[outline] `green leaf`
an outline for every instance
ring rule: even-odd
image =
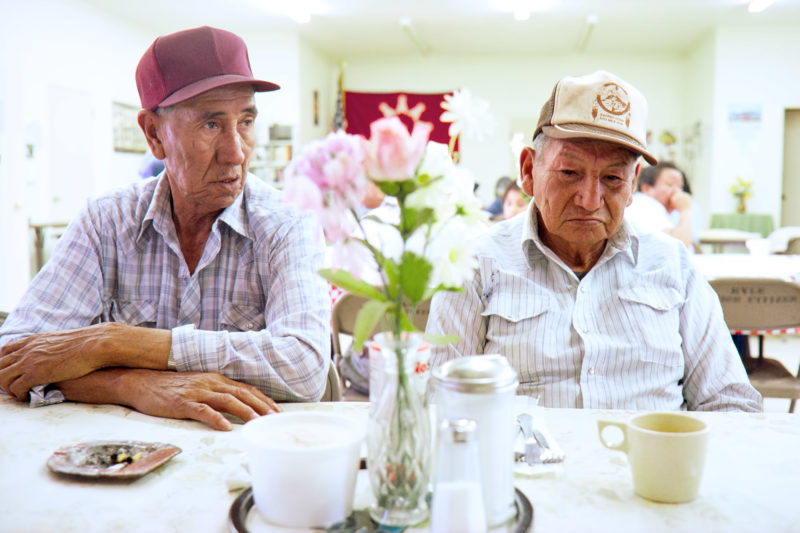
[[[407,251],[403,253],[402,260],[400,267],[400,284],[403,294],[414,306],[424,299],[428,282],[433,268],[431,264],[424,258],[412,252]]]
[[[454,343],[460,340],[460,337],[457,335],[442,335],[436,334],[422,333],[421,337],[433,344],[441,345]]]
[[[331,283],[351,293],[371,299],[382,301],[387,301],[387,297],[371,285],[361,280],[354,277],[346,270],[336,269],[336,270],[325,268],[318,271],[319,275]]]
[[[428,207],[417,209],[406,207],[401,211],[400,232],[405,235],[410,235],[419,228],[425,225],[432,224],[435,220],[435,213],[433,209]]]
[[[380,321],[389,309],[394,306],[393,302],[370,300],[362,306],[356,318],[353,335],[353,348],[356,353],[361,351],[364,342],[372,333]]]

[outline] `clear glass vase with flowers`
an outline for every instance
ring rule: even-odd
[[[367,298],[356,319],[353,347],[358,352],[366,339],[376,328],[384,332],[378,337],[384,365],[384,380],[377,405],[371,405],[368,432],[368,466],[375,502],[370,514],[378,523],[394,526],[412,525],[426,518],[430,471],[430,420],[410,377],[414,370],[409,362],[423,337],[433,343],[452,342],[456,336],[430,336],[416,330],[410,318],[418,305],[440,290],[458,290],[467,277],[473,275],[476,261],[468,236],[483,228],[487,218],[473,192],[473,181],[470,173],[453,162],[454,141],[447,145],[428,141],[433,125],[417,120],[410,131],[397,116],[375,120],[370,126],[370,139],[338,131],[307,145],[286,169],[285,200],[316,213],[332,249],[330,266],[319,273],[333,285]],[[378,222],[383,227],[380,237],[366,230],[358,212],[367,187],[376,186],[392,203],[394,215]],[[474,118],[452,107],[466,98],[458,92],[443,104],[453,137],[476,124]],[[373,279],[363,275],[367,269],[377,274]]]

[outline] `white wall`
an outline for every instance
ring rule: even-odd
[[[692,53],[686,58],[686,98],[682,101],[684,111],[682,152],[679,163],[686,172],[691,185],[693,196],[701,209],[702,227],[708,227],[711,211],[710,199],[712,195],[711,182],[713,163],[711,156],[712,150],[712,130],[714,122],[714,96],[716,72],[715,62],[716,54],[716,39],[714,33],[696,46]]]
[[[77,5],[65,5],[55,0],[29,0],[22,2],[3,1],[0,23],[0,189],[0,216],[2,220],[0,244],[4,257],[0,264],[0,309],[11,309],[26,287],[29,276],[29,247],[28,220],[68,220],[76,214],[88,196],[136,178],[139,160],[135,155],[113,153],[111,135],[111,101],[138,104],[133,74],[135,65],[146,41],[145,36],[134,30],[120,27]],[[27,145],[31,145],[33,153],[29,157]]]
[[[727,190],[737,176],[753,182],[753,195],[748,201],[748,212],[772,214],[776,224],[780,223],[785,108],[800,108],[800,38],[796,27],[776,27],[761,29],[733,28],[720,28],[716,36],[714,107],[714,141],[712,157],[713,165],[710,188],[715,191],[710,200],[712,212],[729,212],[734,210],[734,200]],[[761,110],[761,122],[749,125],[730,123],[728,115],[731,105],[748,105]],[[800,199],[796,199],[795,207],[800,209]]]
[[[481,185],[478,193],[486,201],[492,196],[495,182],[500,175],[513,173],[510,144],[511,124],[525,123],[530,125],[526,134],[526,142],[532,133],[542,105],[549,96],[556,81],[563,76],[584,74],[599,69],[611,71],[637,86],[646,96],[650,105],[650,127],[655,137],[665,129],[678,132],[683,124],[683,92],[685,71],[682,58],[675,56],[633,56],[619,57],[580,55],[557,57],[469,56],[449,57],[390,57],[346,59],[345,86],[347,90],[385,92],[397,91],[424,92],[441,92],[466,87],[476,96],[488,100],[496,122],[495,133],[481,144],[466,138],[462,145],[462,164],[472,171],[474,177]],[[655,143],[654,150],[657,154],[667,148]]]

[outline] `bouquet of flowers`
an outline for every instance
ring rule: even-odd
[[[315,212],[333,249],[333,267],[319,271],[322,276],[336,286],[369,299],[358,314],[354,335],[354,347],[358,352],[366,338],[383,319],[386,330],[397,336],[415,329],[409,317],[419,303],[429,298],[438,290],[458,290],[465,279],[471,276],[476,263],[468,236],[483,227],[487,218],[473,192],[473,181],[469,172],[456,166],[453,160],[455,140],[462,132],[481,132],[478,123],[486,121],[486,109],[464,89],[446,98],[442,120],[451,123],[451,146],[429,141],[432,124],[417,121],[410,132],[398,117],[381,118],[371,124],[369,139],[339,131],[330,133],[325,139],[308,144],[286,169],[285,199]],[[357,212],[370,182],[396,201],[399,211],[397,220],[382,222],[395,232],[401,253],[389,256],[379,242],[371,242]],[[380,275],[380,286],[375,286],[359,278],[365,266],[370,264]],[[451,342],[449,337],[429,338],[432,342]],[[468,111],[470,105],[482,111],[477,115]]]
[[[740,212],[746,212],[746,199],[751,196],[751,189],[753,182],[744,180],[740,177],[736,177],[736,182],[729,187],[729,192],[738,200],[737,209]]]
[[[418,333],[410,319],[418,305],[440,290],[459,290],[476,266],[471,237],[485,226],[486,215],[475,197],[471,175],[454,163],[455,139],[463,132],[482,132],[479,123],[487,117],[487,107],[471,97],[468,91],[458,91],[444,102],[443,122],[451,122],[449,145],[428,141],[433,125],[416,120],[410,131],[398,117],[381,118],[370,125],[370,139],[338,131],[306,146],[286,169],[285,199],[315,212],[333,249],[332,267],[321,270],[320,274],[332,284],[368,299],[356,317],[353,347],[357,351],[380,322],[392,343],[382,348],[385,374],[398,377],[383,382],[380,397],[371,407],[368,444],[370,478],[377,504],[370,512],[376,521],[389,525],[410,525],[426,517],[430,450],[428,416],[409,377],[406,362],[416,350],[415,337]],[[376,187],[396,204],[395,216],[378,222],[386,230],[376,239],[366,230],[358,212],[367,187]],[[361,274],[365,264],[378,273],[378,284],[365,281]],[[423,336],[433,343],[455,342],[456,335]]]

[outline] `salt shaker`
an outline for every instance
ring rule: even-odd
[[[439,427],[436,479],[432,502],[431,521],[431,533],[486,533],[487,525],[481,486],[481,477],[479,467],[479,452],[475,435],[476,424],[473,420],[460,419],[456,420],[444,420]]]
[[[475,421],[484,506],[488,527],[493,528],[512,519],[515,515],[513,476],[514,442],[516,435],[514,400],[518,382],[517,373],[503,355],[469,355],[450,361],[434,369],[431,376],[437,420],[437,425],[446,420],[469,419]]]

